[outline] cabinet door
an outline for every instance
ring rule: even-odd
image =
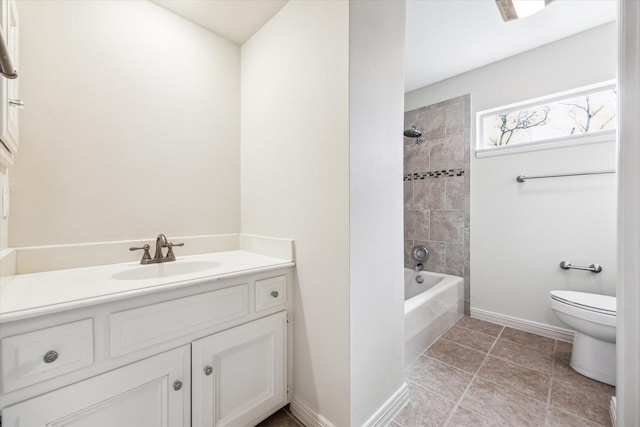
[[[6,426],[53,427],[169,427],[190,426],[190,349],[187,345],[51,392],[3,409],[2,420]]]
[[[283,406],[287,403],[286,379],[286,311],[266,317],[195,341],[192,346],[193,360],[193,382],[192,423],[193,427],[230,426],[244,426],[253,425]]]

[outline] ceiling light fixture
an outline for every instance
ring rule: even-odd
[[[497,5],[502,17],[505,22],[523,18],[534,14],[540,11],[554,0],[496,0]]]

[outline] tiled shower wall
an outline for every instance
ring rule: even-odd
[[[405,130],[414,126],[421,131],[425,142],[419,144],[415,138],[404,138],[404,209],[405,268],[413,268],[416,264],[411,257],[411,248],[419,243],[426,246],[430,254],[424,270],[465,277],[465,313],[469,315],[470,287],[469,260],[470,184],[470,96],[466,95],[406,112],[404,120]]]

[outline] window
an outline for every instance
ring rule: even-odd
[[[476,156],[496,155],[560,147],[565,146],[614,140],[617,123],[617,93],[614,81],[600,84],[477,113],[477,139]]]

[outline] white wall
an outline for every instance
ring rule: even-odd
[[[519,185],[514,180],[518,174],[533,175],[553,172],[562,173],[615,168],[615,144],[611,142],[584,146],[478,159],[472,157],[471,170],[471,304],[472,314],[484,311],[554,326],[565,327],[548,308],[548,294],[550,289],[565,289],[615,294],[616,274],[616,181],[613,175],[530,181]],[[475,112],[611,79],[616,78],[616,26],[611,23],[406,94],[405,111],[468,93],[472,96],[472,135],[475,131]],[[600,263],[605,269],[598,275],[586,272],[560,270],[558,263],[567,259],[577,264]]]
[[[76,1],[30,2],[18,2],[21,25],[21,96],[27,106],[21,113],[21,144],[11,175],[12,202],[9,234],[11,247],[133,239],[152,239],[161,231],[169,236],[239,233],[239,104],[240,78],[239,47],[146,1]]]
[[[373,7],[370,2],[351,2],[349,12],[350,133],[349,150],[350,222],[349,226],[350,242],[350,330],[351,426],[361,426],[393,395],[404,385],[404,333],[403,242],[403,139],[400,130],[403,126],[404,40],[405,3],[396,1],[377,1]]]
[[[637,425],[640,418],[640,357],[640,309],[640,250],[640,172],[638,168],[640,161],[640,124],[638,120],[640,113],[640,33],[640,2],[619,1],[619,20],[620,64],[619,68],[620,106],[619,136],[620,140],[619,165],[619,257],[617,329],[617,381],[616,394],[618,402],[617,419],[617,426]]]
[[[293,402],[294,411],[301,407],[313,413],[312,421],[342,426],[361,426],[371,418],[403,388],[402,193],[402,137],[396,130],[402,128],[404,2],[339,2],[309,1],[289,3],[242,48],[242,233],[295,238],[297,275],[295,284]]]
[[[349,41],[349,2],[293,1],[284,6],[282,10],[242,47],[242,147],[241,151],[242,187],[242,233],[295,238],[296,276],[293,320],[294,336],[293,397],[296,402],[303,402],[313,411],[338,426],[350,426],[349,381]]]

